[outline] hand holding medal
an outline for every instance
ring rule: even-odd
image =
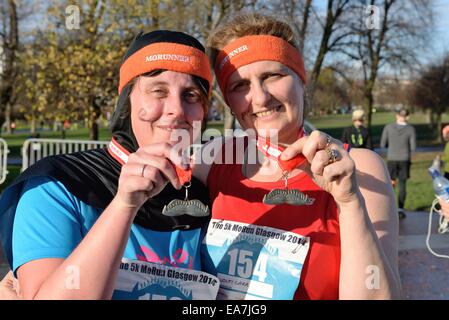
[[[167,143],[158,143],[139,148],[136,152],[131,154],[128,152],[113,139],[108,148],[108,152],[118,161],[123,165],[119,180],[119,186],[117,194],[120,198],[122,203],[129,207],[139,209],[148,198],[159,194],[169,181],[177,190],[184,187],[186,191],[184,200],[176,199],[165,206],[162,213],[168,216],[178,216],[184,214],[200,217],[209,215],[209,208],[203,204],[198,200],[188,200],[188,188],[190,187],[192,174],[190,167],[182,168],[182,156],[172,152],[172,146]]]
[[[339,204],[346,203],[352,201],[357,195],[358,190],[355,172],[355,164],[349,154],[340,142],[319,131],[315,130],[308,136],[304,136],[285,149],[280,157],[283,161],[288,161],[301,154],[308,160],[300,168],[306,171],[320,188],[332,194],[335,200]]]
[[[169,216],[178,216],[184,214],[190,215],[196,217],[201,217],[208,216],[210,213],[208,206],[204,205],[201,201],[196,199],[190,200],[188,198],[188,188],[191,186],[192,170],[191,168],[183,169],[175,165],[173,165],[177,174],[180,183],[185,189],[185,196],[184,200],[177,199],[173,200],[167,205],[163,207],[162,214]]]
[[[299,205],[313,205],[314,199],[296,189],[288,189],[288,179],[292,170],[306,162],[308,160],[299,153],[290,159],[282,160],[280,157],[285,148],[285,147],[278,145],[272,145],[269,140],[259,137],[257,140],[257,148],[266,156],[276,160],[283,173],[282,179],[286,182],[283,189],[274,189],[264,196],[262,203],[274,205],[282,204]]]

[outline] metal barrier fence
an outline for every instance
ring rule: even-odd
[[[109,141],[100,141],[78,140],[52,139],[42,139],[32,138],[25,141],[22,147],[22,171],[23,171],[39,160],[47,156],[70,153],[103,147],[108,145]]]
[[[0,184],[4,182],[8,173],[7,168],[7,156],[9,152],[9,150],[6,142],[4,139],[0,138]]]

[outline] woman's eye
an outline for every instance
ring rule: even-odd
[[[151,93],[157,97],[162,97],[166,95],[166,90],[165,90],[161,88],[153,88],[151,91]]]
[[[269,73],[271,74],[267,74],[265,78],[267,79],[271,78],[275,78],[282,77],[282,75],[278,73]]]
[[[189,103],[195,103],[199,101],[200,101],[200,94],[194,91],[188,91],[184,93],[185,100]]]
[[[248,83],[246,82],[238,82],[234,84],[230,87],[230,91],[232,92],[233,91],[242,91],[246,89],[244,88],[247,88]]]

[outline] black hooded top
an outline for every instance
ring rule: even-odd
[[[121,164],[110,155],[106,148],[102,148],[76,153],[46,157],[27,169],[4,191],[0,200],[0,239],[4,247],[12,247],[12,232],[15,213],[24,183],[28,180],[37,177],[50,177],[59,181],[78,199],[91,206],[100,209],[105,209],[113,199],[117,191]],[[139,210],[133,222],[145,228],[160,231],[172,231],[176,229],[185,229],[204,228],[211,217],[200,218],[184,215],[173,217],[167,217],[161,213],[164,206],[174,199],[184,199],[185,190],[176,190],[170,183],[157,195],[148,200]],[[130,153],[135,152],[139,147],[131,126],[129,107],[129,94],[132,88],[128,83],[121,91],[116,108],[111,121],[111,128],[114,139]],[[196,39],[183,33],[163,30],[138,35],[131,44],[125,56],[124,61],[140,48],[155,42],[174,42],[194,47],[204,52],[204,48]],[[192,184],[189,190],[189,198],[199,200],[210,207],[210,203],[207,189],[199,180],[192,178]],[[209,84],[206,80],[200,79],[204,89],[209,90]],[[12,257],[8,256],[8,261],[12,265]]]

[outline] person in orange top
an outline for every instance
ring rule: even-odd
[[[349,149],[340,142],[319,131],[304,135],[302,128],[306,110],[305,88],[306,78],[304,65],[290,25],[270,17],[258,14],[247,14],[238,16],[212,33],[209,42],[217,80],[224,97],[243,129],[252,130],[248,138],[215,139],[202,149],[216,151],[213,165],[197,160],[193,174],[208,185],[212,204],[212,219],[203,242],[203,270],[216,275],[221,280],[218,299],[393,299],[401,297],[397,260],[398,254],[398,225],[394,195],[384,163],[374,152],[366,149]],[[278,143],[272,143],[268,130],[276,130]]]

